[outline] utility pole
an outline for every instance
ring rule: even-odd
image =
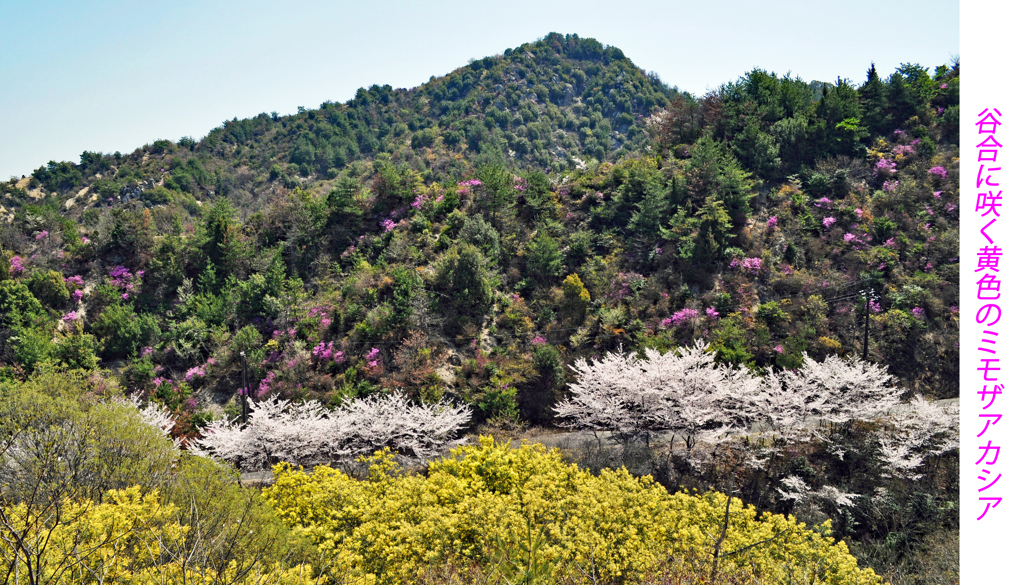
[[[241,401],[242,399],[242,414],[243,424],[247,424],[248,414],[248,410],[247,406],[249,390],[247,383],[247,361],[245,352],[241,350],[240,354],[243,363],[242,370],[243,383]]]
[[[869,328],[870,306],[869,301],[878,298],[877,294],[868,289],[864,289],[859,292],[864,297],[865,303],[864,309],[865,313],[862,360],[866,362],[868,358]]]

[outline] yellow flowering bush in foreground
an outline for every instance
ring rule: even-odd
[[[667,558],[684,558],[726,574],[747,573],[764,583],[822,583],[838,585],[864,585],[882,583],[871,569],[860,570],[844,544],[814,530],[787,517],[765,514],[757,521],[755,510],[733,498],[724,539],[722,538],[727,500],[725,494],[672,495],[648,477],[636,479],[623,470],[604,470],[598,478],[563,461],[559,453],[534,444],[515,449],[483,437],[480,446],[455,448],[450,457],[430,463],[428,476],[400,475],[390,452],[380,452],[373,458],[369,480],[359,481],[329,468],[317,467],[311,475],[283,463],[275,468],[276,483],[263,492],[283,520],[326,550],[338,555],[349,576],[367,576],[382,584],[415,581],[428,567],[463,562],[494,568],[513,582],[551,583],[582,572],[597,582],[628,583],[639,581]]]
[[[110,491],[102,503],[65,501],[58,514],[52,507],[42,514],[24,504],[0,508],[0,518],[4,531],[0,544],[0,583],[49,583],[67,585],[118,583],[138,585],[161,585],[172,583],[259,585],[312,585],[322,582],[308,564],[287,568],[277,563],[249,563],[243,567],[234,561],[221,565],[199,559],[201,547],[193,545],[182,551],[180,545],[188,540],[188,527],[175,523],[176,505],[161,502],[157,490],[144,494],[138,485],[127,489]]]

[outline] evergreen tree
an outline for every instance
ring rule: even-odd
[[[917,101],[911,88],[906,84],[906,80],[901,73],[897,72],[890,77],[889,81],[888,94],[889,114],[895,127],[902,127],[909,119],[917,114]]]
[[[860,101],[863,114],[862,122],[871,133],[884,135],[892,131],[891,116],[887,111],[887,88],[878,75],[873,62],[867,73],[867,81],[859,90]]]
[[[493,299],[493,292],[489,278],[486,258],[475,246],[461,243],[444,254],[438,265],[436,284],[445,306],[450,307],[455,314],[472,318],[482,315],[489,310]]]
[[[709,197],[696,215],[698,230],[697,248],[698,257],[712,261],[720,259],[726,248],[731,234],[732,224],[725,204],[716,197]]]
[[[229,201],[222,197],[217,200],[205,217],[205,240],[200,246],[208,261],[208,266],[212,266],[216,280],[214,286],[217,290],[234,268],[234,261],[238,258],[239,254],[236,230],[235,211]]]
[[[556,278],[561,274],[563,266],[563,258],[557,241],[546,233],[542,233],[533,239],[528,248],[527,261],[527,267],[532,275],[537,279],[543,281]]]
[[[632,235],[632,240],[638,251],[648,252],[660,236],[664,214],[668,207],[667,195],[665,187],[657,186],[649,191],[641,202],[637,203],[627,225],[627,229]]]
[[[815,125],[818,136],[819,157],[835,154],[854,154],[858,141],[866,134],[860,129],[861,111],[856,90],[844,79],[839,79],[834,86],[826,86],[815,110],[817,121]]]

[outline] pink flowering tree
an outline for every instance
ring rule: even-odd
[[[761,258],[744,258],[740,265],[744,270],[750,273],[755,274],[759,274],[762,268],[762,262]]]
[[[20,256],[15,255],[10,258],[9,263],[10,261],[9,271],[12,276],[18,276],[22,274],[25,270],[24,261]]]
[[[896,171],[896,164],[894,161],[883,158],[876,162],[874,170],[876,175],[884,179],[893,175]]]
[[[342,363],[345,358],[344,350],[339,349],[335,349],[333,341],[326,343],[322,341],[313,349],[312,354],[315,359],[322,363]]]

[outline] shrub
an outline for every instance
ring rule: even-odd
[[[778,301],[770,301],[760,305],[756,311],[757,319],[767,324],[770,328],[774,328],[783,323],[789,320],[789,317]]]
[[[159,324],[157,318],[151,314],[137,315],[131,305],[118,302],[106,307],[92,326],[92,332],[103,342],[103,357],[108,358],[121,358],[131,355],[135,355],[139,349],[157,337],[160,333]]]
[[[8,328],[29,322],[33,316],[43,312],[43,307],[25,284],[11,280],[2,280],[0,284],[0,327]]]
[[[54,308],[59,308],[66,304],[70,298],[70,294],[65,284],[63,276],[58,272],[51,270],[46,272],[38,271],[33,273],[28,281],[28,287],[36,298],[49,307]]]
[[[591,300],[591,295],[577,274],[573,273],[566,277],[562,284],[563,300],[562,312],[564,313],[564,321],[568,323],[578,323],[585,317],[587,309]]]
[[[90,370],[95,369],[98,365],[98,359],[96,355],[99,345],[94,336],[81,331],[81,327],[79,324],[72,333],[60,333],[51,350],[52,356],[59,362],[68,368]]]
[[[49,358],[52,348],[52,332],[32,327],[24,327],[15,330],[13,335],[9,339],[9,349],[13,354],[13,361],[29,371],[34,370],[37,364]]]
[[[625,470],[603,470],[598,477],[562,461],[559,452],[534,444],[515,449],[482,436],[480,446],[455,449],[449,457],[431,463],[426,477],[400,474],[391,454],[384,450],[370,460],[370,479],[360,482],[328,467],[318,467],[311,475],[287,465],[275,467],[275,484],[265,492],[281,518],[320,545],[353,559],[355,570],[375,575],[378,583],[414,582],[429,566],[469,561],[531,581],[548,582],[569,577],[584,566],[594,582],[637,582],[646,574],[658,570],[665,558],[693,558],[695,563],[712,563],[717,535],[722,534],[728,497],[718,493],[670,495],[649,477],[635,478]],[[829,539],[827,522],[815,532],[787,517],[765,513],[759,518],[754,508],[731,499],[728,528],[717,550],[721,570],[730,574],[747,568],[771,583],[814,581],[831,584],[873,584],[882,582],[870,569],[860,570],[844,544]]]
[[[311,566],[291,567],[308,552],[302,539],[287,539],[288,532],[256,490],[240,487],[236,473],[210,460],[184,455],[165,435],[174,421],[165,410],[148,407],[140,412],[138,401],[96,400],[96,394],[107,391],[101,378],[47,371],[23,383],[0,382],[0,581],[66,584],[176,582],[313,584],[315,580],[299,576],[317,573]]]
[[[488,272],[486,258],[475,246],[460,243],[445,254],[438,264],[436,282],[437,288],[445,302],[456,313],[474,318],[482,315],[489,310],[493,299],[493,294]]]
[[[535,237],[528,247],[527,254],[527,267],[537,280],[544,280],[559,276],[562,271],[563,258],[557,241],[546,233]]]

